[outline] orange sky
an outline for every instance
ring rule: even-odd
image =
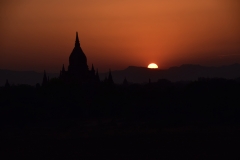
[[[0,69],[27,70],[41,71],[45,69],[50,72],[59,72],[63,63],[68,67],[68,58],[74,46],[75,36],[75,32],[78,30],[81,46],[87,57],[89,67],[93,63],[100,72],[105,72],[110,68],[114,70],[124,69],[130,65],[139,66],[146,66],[152,62],[157,63],[159,67],[164,69],[173,66],[189,63],[207,65],[222,65],[240,62],[240,0],[202,0],[200,1],[192,0],[117,0],[43,0],[7,0],[1,0],[0,5]]]

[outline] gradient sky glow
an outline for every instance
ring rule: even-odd
[[[146,66],[152,62],[158,64],[158,67],[163,69],[182,64],[187,63],[206,65],[222,65],[236,63],[240,63],[240,0],[234,0],[163,0],[87,0],[4,0],[0,2],[0,68],[3,69],[43,71],[45,69],[51,72],[58,72],[61,68],[63,63],[68,67],[68,58],[74,46],[75,36],[76,31],[78,31],[81,46],[87,57],[89,67],[93,63],[95,67],[101,72],[105,72],[110,68],[114,70],[124,69],[130,65],[139,66]]]

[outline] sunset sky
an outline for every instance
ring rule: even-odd
[[[240,0],[100,0],[0,0],[0,69],[43,71],[45,69],[50,72],[58,72],[61,68],[63,63],[68,67],[68,58],[74,46],[76,30],[78,32],[81,46],[87,57],[89,67],[93,64],[101,72],[105,72],[110,68],[113,70],[119,70],[124,69],[131,65],[134,66],[146,66],[153,62],[157,64],[159,68],[163,69],[188,63],[212,66],[216,66],[236,63],[240,63]]]

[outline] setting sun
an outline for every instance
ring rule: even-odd
[[[154,69],[158,68],[158,65],[154,63],[152,63],[148,65],[148,68]]]

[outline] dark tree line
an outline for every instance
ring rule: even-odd
[[[198,81],[188,82],[179,82],[173,83],[167,80],[162,79],[155,83],[141,84],[131,84],[125,83],[122,85],[104,83],[79,85],[75,84],[65,84],[56,79],[51,80],[48,84],[42,87],[39,85],[34,86],[22,85],[0,87],[0,114],[2,127],[38,127],[61,128],[84,124],[85,121],[93,120],[97,120],[99,125],[105,120],[109,120],[107,125],[116,126],[120,124],[124,126],[132,126],[137,125],[144,126],[168,127],[179,126],[201,126],[224,125],[238,125],[240,121],[239,115],[240,111],[240,101],[239,97],[240,83],[238,80],[230,80],[217,78],[213,79],[199,78]]]

